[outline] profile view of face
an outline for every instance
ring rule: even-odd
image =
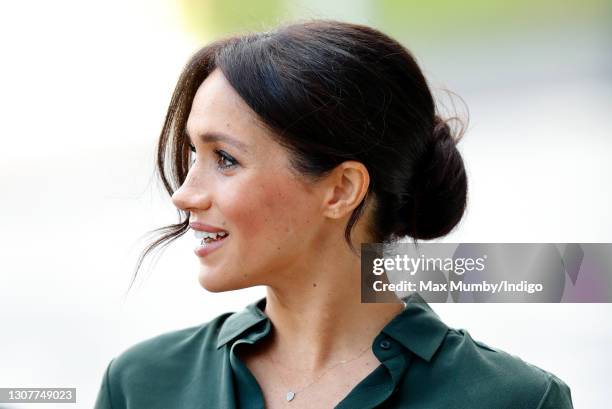
[[[272,285],[280,280],[291,282],[299,270],[306,265],[329,232],[321,210],[322,194],[318,186],[298,177],[290,169],[288,152],[270,137],[270,132],[259,123],[256,115],[231,86],[219,69],[215,69],[199,87],[193,101],[186,128],[195,151],[192,155],[192,164],[185,181],[171,198],[175,206],[190,213],[190,222],[201,222],[224,230],[229,233],[218,248],[205,256],[194,255],[200,263],[199,282],[204,288],[213,292],[225,291],[259,285]],[[195,248],[201,241],[192,235]],[[210,138],[211,134],[222,138]]]

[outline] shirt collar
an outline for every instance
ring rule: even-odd
[[[243,333],[260,322],[269,319],[263,312],[265,305],[266,298],[264,297],[250,304],[240,312],[236,312],[229,316],[222,325],[218,336],[217,349],[236,338]]]
[[[429,362],[442,343],[449,328],[443,323],[437,315],[418,293],[413,293],[401,299],[406,303],[406,307],[383,328],[382,332],[393,338],[422,359]],[[217,349],[238,337],[252,327],[261,322],[269,319],[263,312],[267,298],[263,297],[247,306],[244,310],[234,313],[227,318],[220,329],[217,345]]]
[[[447,325],[442,322],[438,316],[418,293],[413,293],[401,299],[407,304],[402,312],[395,317],[384,327],[382,331],[393,338],[415,354],[424,360],[430,361],[442,343],[449,329]]]

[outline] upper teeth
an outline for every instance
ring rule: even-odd
[[[224,237],[228,233],[223,231],[221,232],[212,232],[196,231],[198,230],[194,231],[195,237],[199,239],[206,238],[210,238],[215,239],[218,237]]]

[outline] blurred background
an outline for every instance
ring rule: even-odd
[[[134,343],[167,331],[201,324],[226,311],[237,311],[266,293],[263,287],[216,294],[205,292],[197,282],[198,261],[191,251],[196,242],[189,233],[144,266],[142,276],[128,296],[124,297],[139,253],[148,242],[144,232],[178,221],[176,211],[153,175],[155,146],[175,82],[189,56],[212,38],[239,31],[262,30],[294,19],[329,18],[371,25],[397,38],[413,52],[443,106],[467,113],[460,99],[449,99],[446,88],[460,96],[469,110],[469,130],[459,146],[468,168],[470,195],[467,213],[459,226],[443,242],[612,242],[612,161],[612,43],[610,2],[602,0],[534,1],[433,0],[428,2],[390,0],[240,1],[235,0],[177,1],[161,0],[53,1],[1,2],[0,135],[0,317],[0,387],[77,387],[77,403],[55,406],[92,408],[107,362]],[[575,408],[609,408],[609,369],[612,365],[612,304],[432,304],[435,310],[448,325],[467,329],[474,338],[508,351],[557,375],[571,386]]]

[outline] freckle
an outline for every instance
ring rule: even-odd
[[[279,247],[277,247],[277,250],[281,250],[281,248]]]

